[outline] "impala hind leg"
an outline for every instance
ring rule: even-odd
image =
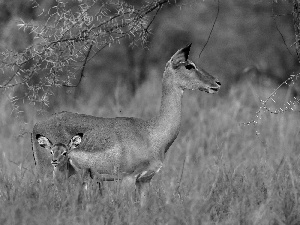
[[[80,178],[81,186],[81,198],[83,198],[83,196],[85,200],[90,201],[93,197],[94,192],[93,191],[94,181],[95,183],[94,175],[91,170],[91,169],[87,168],[89,169],[83,169],[81,172]],[[102,196],[102,193],[101,194]]]
[[[93,179],[93,177],[92,173],[90,169],[84,169],[81,176],[81,181],[83,189],[86,191],[89,189],[90,185],[91,181],[90,183],[90,179]]]
[[[104,185],[103,182],[104,180],[100,177],[96,175],[98,174],[94,172],[90,169],[88,169],[88,174],[91,179],[92,181],[93,179],[93,186],[96,183],[98,186],[98,188],[100,196],[103,196]]]
[[[100,196],[104,196],[103,195],[104,186],[102,185],[104,185],[102,180],[99,180],[98,182],[97,180],[98,188]]]

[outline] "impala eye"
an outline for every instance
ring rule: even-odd
[[[184,67],[189,70],[194,69],[195,69],[195,66],[191,64],[189,64]]]
[[[67,154],[66,150],[65,152],[62,153],[62,155],[66,156]]]

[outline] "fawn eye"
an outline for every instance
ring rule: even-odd
[[[189,64],[184,67],[189,70],[194,69],[195,69],[195,66],[191,64]]]

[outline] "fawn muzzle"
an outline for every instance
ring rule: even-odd
[[[58,160],[53,160],[52,158],[51,162],[52,166],[56,167],[58,164]]]

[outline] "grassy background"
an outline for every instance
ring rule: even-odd
[[[259,107],[259,98],[267,96],[272,92],[272,88],[258,87],[246,82],[231,87],[227,94],[210,95],[203,92],[187,91],[184,95],[182,125],[180,134],[169,150],[162,170],[152,179],[147,208],[141,209],[127,196],[118,196],[116,182],[106,183],[105,196],[100,196],[95,187],[91,188],[81,204],[77,204],[78,191],[72,184],[66,184],[64,191],[58,191],[50,179],[39,183],[34,175],[34,166],[31,148],[30,135],[34,122],[45,117],[47,113],[36,112],[30,105],[17,117],[11,115],[11,103],[2,98],[0,104],[1,115],[0,148],[0,224],[146,224],[300,224],[300,212],[299,197],[300,193],[299,138],[299,111],[293,111],[278,115],[263,113],[257,125],[242,125],[242,123],[253,120]],[[148,81],[138,90],[134,98],[124,106],[118,100],[118,90],[108,103],[99,107],[95,102],[97,98],[96,92],[90,100],[78,99],[76,104],[71,107],[61,107],[58,111],[63,110],[91,114],[97,116],[132,116],[144,118],[150,118],[158,112],[161,94],[161,80],[157,78]],[[289,99],[289,90],[281,88],[276,96],[277,104],[281,105]]]

